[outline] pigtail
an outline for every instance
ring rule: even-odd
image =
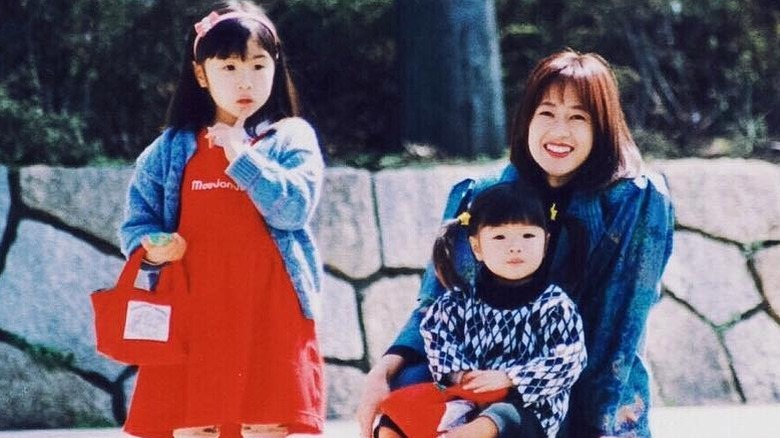
[[[454,219],[444,223],[434,243],[433,248],[432,260],[436,275],[441,284],[448,290],[459,290],[463,291],[468,288],[468,284],[458,272],[456,268],[454,257],[455,251],[455,242],[459,231],[464,230],[459,219]]]

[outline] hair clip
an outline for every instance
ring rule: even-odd
[[[200,21],[194,25],[195,30],[198,38],[202,37],[210,30],[219,22],[220,15],[213,11],[205,17]]]
[[[471,216],[469,212],[466,211],[457,216],[456,219],[462,226],[468,226],[470,221]]]

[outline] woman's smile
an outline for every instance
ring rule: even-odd
[[[587,159],[593,147],[593,128],[590,114],[586,110],[574,86],[554,85],[543,96],[529,124],[528,139],[529,150],[534,160],[547,175],[548,184],[553,187],[559,187],[571,180],[579,168]]]
[[[548,143],[544,145],[545,149],[549,154],[555,158],[564,158],[570,154],[575,148],[567,144],[557,143]]]

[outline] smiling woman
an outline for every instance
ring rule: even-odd
[[[555,223],[572,225],[550,227],[546,261],[538,271],[552,284],[566,284],[572,271],[581,280],[568,290],[582,316],[589,363],[572,389],[571,405],[558,437],[594,438],[612,436],[648,437],[649,379],[641,355],[647,317],[652,304],[658,300],[660,279],[671,252],[674,216],[665,184],[658,176],[645,172],[639,152],[625,121],[615,77],[607,62],[599,54],[581,54],[567,49],[541,60],[527,79],[521,104],[515,116],[510,141],[510,165],[497,175],[462,182],[453,187],[444,212],[445,220],[455,217],[474,199],[495,185],[508,182],[541,190],[546,208]],[[419,306],[384,357],[369,373],[358,415],[363,437],[369,437],[377,406],[388,395],[391,385],[395,388],[431,379],[419,326],[429,306],[449,288],[438,280],[434,266],[429,267],[421,283]],[[447,437],[523,437],[511,425],[527,423],[528,413],[518,409],[506,409],[479,417],[470,424],[481,426],[477,429],[448,431]],[[481,263],[473,257],[465,235],[451,243],[459,272],[472,273],[463,279],[467,287],[478,281]],[[582,238],[587,256],[574,255]],[[620,413],[633,407],[631,418]],[[527,387],[517,385],[523,398]]]

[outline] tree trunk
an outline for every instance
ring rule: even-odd
[[[430,145],[450,156],[473,157],[482,154],[498,156],[506,150],[506,125],[501,82],[500,60],[494,0],[395,0],[398,22],[398,54],[401,88],[401,140],[405,143],[420,143]]]

